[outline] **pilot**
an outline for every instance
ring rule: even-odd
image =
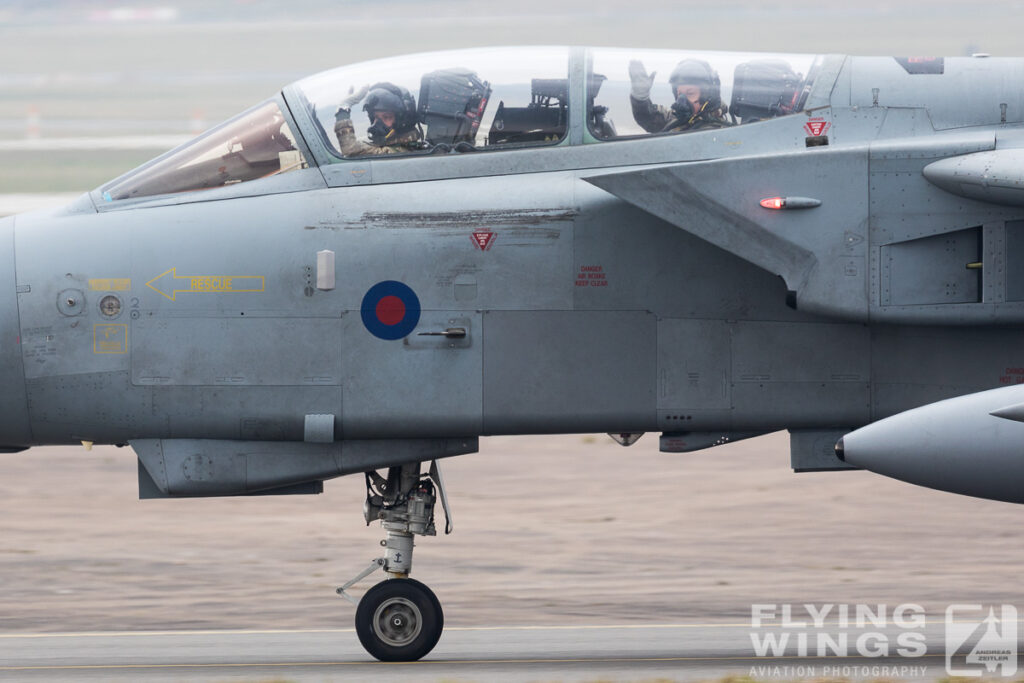
[[[649,133],[691,131],[729,126],[725,118],[727,107],[721,103],[719,76],[706,61],[688,57],[678,63],[669,78],[674,103],[668,108],[652,103],[650,93],[656,71],[648,75],[641,61],[632,60],[629,65],[631,88],[630,100],[635,121]]]
[[[342,153],[345,157],[402,154],[423,149],[422,135],[417,125],[417,115],[414,97],[406,89],[383,81],[372,86],[364,86],[343,100],[336,114],[335,131]],[[371,124],[367,131],[369,142],[361,141],[356,138],[351,116],[351,108],[365,98],[364,108]]]

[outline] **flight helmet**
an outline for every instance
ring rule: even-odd
[[[679,62],[673,70],[669,78],[673,100],[678,100],[677,90],[680,85],[695,85],[701,88],[701,102],[708,102],[713,109],[721,105],[720,90],[720,79],[716,71],[705,61],[694,58],[688,58]]]
[[[368,132],[372,141],[376,144],[385,144],[415,128],[417,121],[417,114],[415,100],[406,88],[386,82],[381,82],[372,86],[366,96],[363,107],[367,114],[371,125]],[[376,111],[390,111],[395,113],[395,124],[391,129],[375,118]]]

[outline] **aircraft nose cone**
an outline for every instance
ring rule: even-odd
[[[0,450],[15,450],[20,446],[30,445],[30,436],[23,364],[20,339],[20,329],[16,289],[14,243],[14,218],[0,219]]]

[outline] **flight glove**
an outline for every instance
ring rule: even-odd
[[[650,93],[656,72],[652,72],[649,76],[642,62],[638,60],[631,60],[629,64],[629,75],[631,83],[631,95],[634,99],[642,101],[650,99]]]
[[[336,121],[350,118],[351,108],[360,102],[365,97],[369,90],[369,85],[363,85],[358,91],[352,92],[353,88],[350,88],[350,94],[341,103],[336,115]]]

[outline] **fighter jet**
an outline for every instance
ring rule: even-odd
[[[926,486],[998,500],[1024,502],[1024,354],[1024,59],[735,54],[547,47],[442,52],[361,63],[309,77],[187,143],[59,208],[0,220],[0,442],[7,453],[38,445],[90,443],[130,446],[137,455],[140,498],[319,493],[325,480],[352,473],[366,477],[365,520],[383,522],[384,554],[338,591],[356,603],[357,637],[380,660],[415,660],[427,654],[442,635],[443,611],[433,591],[411,578],[414,537],[453,529],[439,460],[477,451],[481,435],[607,432],[625,446],[646,432],[658,432],[663,452],[685,452],[787,428],[795,471],[868,469]],[[378,569],[387,577],[356,601],[349,588]],[[489,490],[495,505],[523,504]]]

